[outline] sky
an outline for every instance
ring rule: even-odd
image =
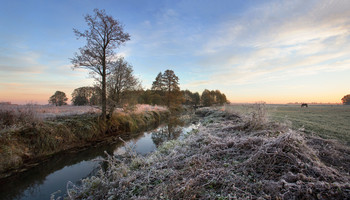
[[[19,104],[32,103],[47,104],[49,97],[59,90],[65,92],[70,100],[74,88],[93,85],[94,81],[85,69],[72,69],[71,59],[76,51],[87,42],[83,39],[77,39],[72,28],[82,31],[88,28],[83,16],[93,13],[94,8],[105,9],[106,13],[124,24],[124,30],[131,35],[131,39],[115,51],[133,66],[135,75],[141,80],[144,89],[149,89],[158,73],[171,68],[179,78],[180,88],[200,93],[205,89],[213,90],[220,89],[232,103],[251,103],[263,101],[267,103],[309,102],[340,103],[343,96],[350,93],[350,0],[293,0],[289,1],[239,0],[184,0],[170,1],[98,0],[0,0],[0,101],[8,101]]]

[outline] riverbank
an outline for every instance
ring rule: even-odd
[[[97,143],[116,138],[123,133],[136,132],[145,130],[148,128],[154,128],[163,122],[167,120],[170,114],[169,111],[161,110],[156,111],[147,111],[129,114],[121,113],[113,116],[107,123],[100,120],[99,115],[95,113],[57,117],[53,119],[41,121],[34,123],[30,123],[1,130],[0,139],[0,179],[15,173],[22,171],[37,165],[40,161],[60,152],[66,151],[70,149],[78,149]]]
[[[99,175],[84,179],[79,187],[69,184],[68,194],[70,199],[260,199],[350,199],[350,149],[335,141],[327,140],[312,136],[307,136],[301,132],[294,131],[282,124],[268,121],[264,118],[264,113],[258,111],[245,116],[234,113],[208,109],[202,109],[196,112],[201,118],[201,125],[198,129],[191,132],[182,140],[175,140],[165,143],[155,152],[145,157],[136,154],[130,151],[124,156],[110,156],[107,162],[109,166],[108,170],[100,171]]]

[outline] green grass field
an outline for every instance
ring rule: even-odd
[[[301,108],[300,105],[263,105],[264,108],[270,121],[277,121],[289,124],[294,130],[303,129],[306,134],[314,134],[326,139],[336,139],[345,144],[350,145],[350,106],[336,105],[311,105],[307,108]],[[234,111],[243,112],[250,112],[254,110],[257,105],[231,105]]]

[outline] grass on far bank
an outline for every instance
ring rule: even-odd
[[[258,107],[265,110],[267,118],[271,121],[276,121],[284,123],[289,125],[292,129],[296,130],[300,130],[309,135],[317,135],[323,138],[328,139],[335,139],[348,145],[350,145],[350,106],[340,105],[310,105],[306,108],[301,108],[300,105],[281,105],[249,104],[243,105],[229,105],[224,108],[228,110],[234,111],[240,113],[250,113]]]
[[[162,109],[152,109],[148,107],[142,111],[138,108],[135,112],[127,113],[116,112],[107,122],[101,120],[98,113],[89,113],[78,115],[59,115],[54,118],[37,120],[39,119],[33,118],[39,114],[32,110],[21,110],[15,107],[14,112],[4,110],[0,110],[0,178],[8,176],[13,171],[21,167],[30,160],[42,158],[68,149],[80,147],[103,140],[107,138],[126,133],[142,131],[148,128],[153,128],[169,117],[169,111]],[[11,118],[10,122],[5,120]]]

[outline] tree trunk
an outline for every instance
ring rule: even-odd
[[[107,107],[106,86],[106,66],[105,57],[104,55],[102,63],[103,67],[102,80],[102,100],[101,98],[102,102],[102,120],[105,121],[106,121],[106,111]]]
[[[168,85],[168,91],[167,100],[167,104],[168,108],[170,108],[170,104],[171,92],[170,85]]]

